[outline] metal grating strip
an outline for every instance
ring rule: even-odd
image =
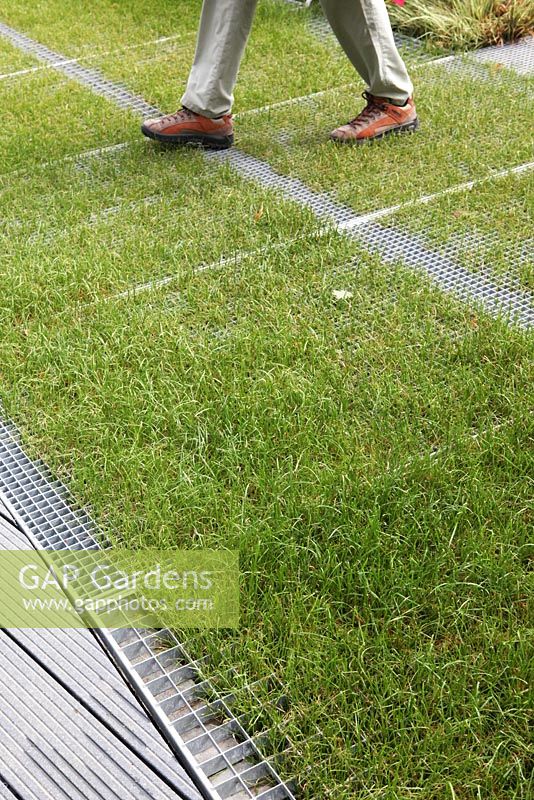
[[[206,151],[205,156],[208,160],[218,163],[227,163],[244,177],[258,182],[267,188],[279,190],[284,196],[300,205],[308,208],[319,218],[326,221],[338,223],[346,222],[355,216],[354,210],[337,202],[325,194],[316,192],[308,187],[299,179],[277,173],[269,164],[239,150],[232,149],[223,151]]]
[[[263,758],[257,745],[232,713],[227,700],[219,696],[214,686],[203,679],[198,668],[186,651],[184,646],[171,631],[145,631],[128,628],[111,631],[102,631],[98,634],[110,655],[149,713],[184,768],[194,781],[202,796],[208,800],[256,798],[263,792],[274,790],[285,800],[293,800],[293,794],[268,761]],[[0,496],[29,539],[35,546],[48,549],[93,549],[98,547],[98,535],[94,524],[86,512],[75,510],[67,489],[60,482],[49,479],[44,465],[31,461],[22,450],[17,432],[13,425],[0,420]],[[219,760],[211,766],[217,771],[208,775],[202,765],[202,753],[211,748]],[[211,732],[221,724],[221,720],[231,723],[232,735],[222,742]],[[205,734],[208,743],[201,753],[188,740]],[[206,697],[216,697],[215,703],[210,701]]]
[[[471,56],[477,61],[483,63],[494,63],[502,65],[512,69],[519,74],[530,75],[534,74],[534,36],[529,36],[516,43],[511,43],[500,46],[485,47],[476,52]]]
[[[351,235],[371,250],[380,254],[386,261],[401,260],[408,268],[423,271],[444,291],[451,292],[462,300],[482,305],[491,316],[507,316],[521,327],[528,328],[534,323],[534,308],[531,295],[503,284],[499,287],[488,277],[482,273],[473,273],[423,243],[422,239],[399,229],[383,227],[376,223],[367,223],[368,215],[355,215],[352,209],[310,189],[298,179],[279,175],[270,166],[255,158],[235,150],[208,153],[206,157],[228,163],[244,175],[257,180],[269,188],[276,188],[289,198],[308,208],[320,219],[332,222],[340,233]],[[520,171],[531,165],[524,165],[514,171]],[[368,216],[379,216],[381,212],[372,213]]]

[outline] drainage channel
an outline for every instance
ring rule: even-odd
[[[263,757],[255,739],[248,735],[244,726],[233,714],[227,698],[220,697],[212,684],[203,678],[197,665],[192,662],[183,645],[171,631],[149,631],[124,628],[116,630],[98,630],[97,635],[111,658],[171,748],[179,762],[206,800],[295,800],[292,790],[280,777],[271,762]],[[9,513],[32,545],[38,549],[97,549],[99,536],[94,523],[85,511],[76,509],[67,489],[61,482],[50,479],[45,466],[28,458],[22,449],[16,428],[0,419],[0,496]]]
[[[384,261],[392,263],[398,261],[400,252],[405,263],[409,260],[410,265],[428,276],[444,290],[469,303],[478,303],[490,316],[499,317],[504,313],[518,327],[529,330],[534,324],[534,308],[531,295],[513,287],[504,282],[499,286],[482,273],[468,270],[448,255],[428,247],[422,238],[396,228],[385,228],[376,224],[369,224],[358,229],[357,238],[371,252],[376,251]]]

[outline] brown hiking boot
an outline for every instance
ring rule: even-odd
[[[177,144],[193,144],[212,149],[225,149],[231,147],[234,140],[232,116],[226,115],[217,119],[211,119],[195,113],[184,107],[175,113],[155,119],[146,119],[140,128],[145,136],[163,142]]]
[[[413,98],[409,98],[405,106],[398,106],[391,103],[386,99],[374,96],[365,91],[362,95],[366,101],[366,106],[359,115],[349,122],[333,131],[329,138],[337,143],[348,144],[359,144],[363,142],[382,138],[388,134],[406,132],[414,132],[419,125]]]

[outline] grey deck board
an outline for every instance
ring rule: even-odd
[[[4,783],[0,776],[0,800],[16,800],[16,795],[10,789],[8,785]]]
[[[55,800],[152,800],[168,800],[176,797],[176,793],[132,758],[129,749],[95,719],[28,655],[18,648],[2,633],[0,637],[0,747],[2,751],[2,773],[8,782],[17,787],[24,798],[34,796],[36,783],[46,798],[48,792]]]

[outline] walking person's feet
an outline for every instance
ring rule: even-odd
[[[232,146],[234,140],[233,129],[233,123],[231,115],[226,115],[216,119],[212,119],[195,113],[183,107],[175,113],[154,119],[146,119],[140,128],[145,136],[162,142],[174,144],[193,144],[212,149],[226,149]]]
[[[343,144],[359,144],[364,142],[382,138],[387,135],[395,133],[410,133],[415,131],[419,125],[413,98],[409,98],[404,106],[399,106],[392,103],[387,99],[374,96],[365,91],[362,95],[366,101],[366,106],[354,119],[334,130],[329,137],[332,141]]]

